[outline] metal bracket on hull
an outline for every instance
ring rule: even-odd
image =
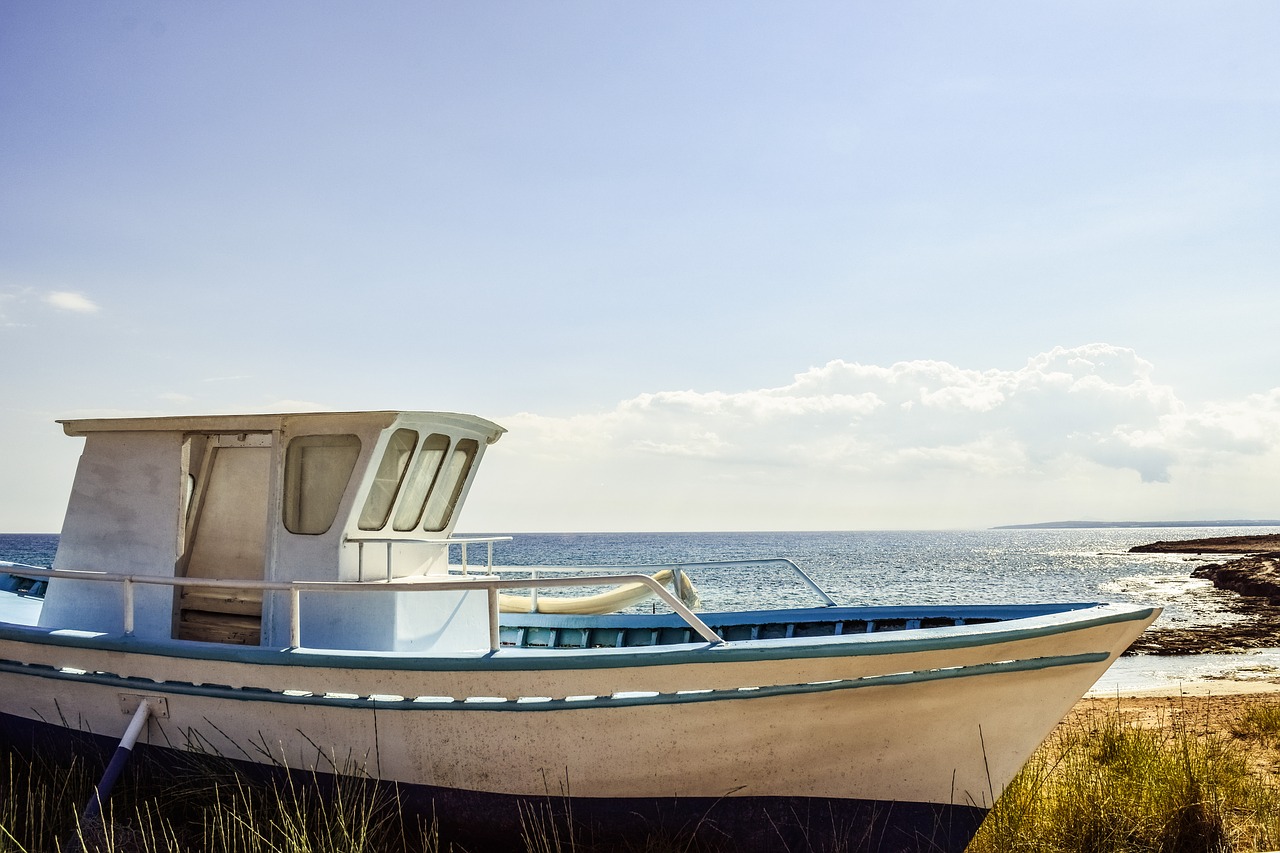
[[[122,714],[129,715],[135,714],[140,704],[146,704],[150,706],[150,716],[158,718],[167,719],[169,715],[166,697],[127,693],[119,693],[118,697]]]

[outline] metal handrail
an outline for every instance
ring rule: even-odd
[[[486,574],[492,574],[493,566],[493,542],[511,542],[511,537],[451,537],[443,539],[425,539],[414,537],[343,537],[343,543],[356,542],[356,579],[365,580],[365,543],[379,543],[387,545],[387,580],[392,579],[392,547],[403,543],[456,545],[462,547],[462,574],[467,574],[467,544],[488,543],[489,549],[489,559],[485,566]]]
[[[300,595],[302,591],[343,592],[381,590],[427,591],[486,590],[490,652],[500,648],[499,628],[498,591],[505,588],[529,588],[535,586],[612,586],[622,583],[640,583],[647,586],[704,639],[713,645],[725,642],[691,610],[654,579],[643,574],[540,579],[504,579],[492,577],[442,578],[423,576],[389,581],[296,581],[284,582],[134,575],[76,570],[55,570],[0,561],[0,574],[121,583],[124,587],[124,634],[132,635],[134,628],[134,583],[178,587],[207,587],[289,592],[290,648],[301,648]]]
[[[539,572],[580,573],[626,570],[650,573],[670,568],[678,572],[689,569],[719,568],[724,567],[740,568],[763,567],[773,565],[788,566],[824,602],[824,606],[839,606],[838,602],[819,586],[815,580],[789,558],[764,558],[756,559],[682,562],[658,564],[639,564],[564,566],[537,565],[521,566],[490,566],[490,571],[529,572],[536,578]]]

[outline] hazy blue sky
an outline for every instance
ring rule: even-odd
[[[966,527],[1063,518],[1277,517],[1280,476],[1280,4],[1273,2],[386,2],[167,2],[6,0],[0,21],[0,531],[57,530],[79,447],[52,419],[88,415],[405,407],[477,412],[512,429],[489,455],[462,522],[470,530]]]

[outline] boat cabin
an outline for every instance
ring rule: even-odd
[[[288,646],[290,593],[263,583],[423,581],[448,578],[449,539],[485,449],[503,434],[503,428],[479,417],[447,413],[376,411],[360,412],[73,420],[60,421],[67,435],[85,438],[53,569],[135,576],[142,582],[126,584],[61,578],[51,580],[38,623],[44,628],[131,634],[138,637],[271,646]],[[306,647],[406,651],[443,651],[487,646],[485,593],[459,590],[421,596],[401,588],[396,591],[313,591],[300,595],[301,634]],[[159,582],[157,578],[210,579],[206,586]],[[132,625],[125,625],[126,595],[132,595]]]

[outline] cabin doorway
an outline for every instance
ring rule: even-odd
[[[190,489],[184,555],[179,568],[185,577],[263,581],[266,561],[272,452],[269,434],[209,435],[190,441],[187,450]],[[179,639],[251,645],[260,643],[262,603],[261,589],[223,587],[180,587],[176,594],[176,634]]]

